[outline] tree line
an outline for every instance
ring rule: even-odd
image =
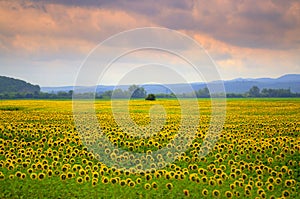
[[[293,97],[300,97],[300,93],[293,93],[290,88],[286,89],[276,89],[264,88],[261,90],[256,86],[254,86],[250,88],[248,92],[241,94],[229,93],[228,92],[227,97],[232,98],[238,97],[245,98],[249,97],[252,98],[256,98],[263,97],[268,98]]]
[[[107,99],[123,99],[121,98],[142,99],[154,100],[157,98],[192,98],[196,96],[198,98],[210,98],[210,94],[208,88],[199,89],[193,93],[184,93],[175,95],[174,93],[169,93],[147,94],[144,88],[136,85],[132,85],[126,90],[118,89],[106,91],[102,93],[96,93],[95,95],[92,93],[84,93],[76,94],[78,98],[86,98]],[[271,89],[265,88],[260,90],[257,86],[253,86],[249,91],[241,94],[237,93],[227,93],[226,96],[228,98],[253,98],[264,97],[268,98],[281,97],[300,97],[300,93],[294,93],[289,89]],[[0,93],[0,99],[72,99],[73,95],[73,91],[71,90],[67,92],[62,91],[57,93],[47,93],[38,91],[30,92],[4,92]]]

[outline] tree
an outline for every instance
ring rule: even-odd
[[[149,100],[153,101],[156,100],[156,96],[153,94],[148,94],[148,95],[145,99],[145,100]]]
[[[210,97],[210,95],[209,91],[207,87],[206,87],[202,89],[200,89],[197,91],[196,92],[196,96],[199,98],[205,98]]]
[[[257,86],[253,86],[249,91],[249,96],[252,97],[259,97],[260,95],[260,90]]]
[[[140,87],[136,85],[133,85],[129,87],[128,90],[131,94],[131,98],[145,98],[146,96],[146,92],[144,88],[142,87]]]
[[[121,89],[115,89],[112,93],[112,98],[126,98],[127,96],[126,97],[126,92],[125,92]]]

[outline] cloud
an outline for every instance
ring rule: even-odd
[[[2,53],[23,52],[26,54],[40,56],[50,55],[61,57],[60,54],[77,53],[81,53],[86,54],[100,42],[118,32],[137,27],[146,25],[147,24],[152,24],[142,17],[137,18],[133,15],[128,14],[122,11],[107,10],[98,8],[74,7],[66,7],[62,5],[54,4],[36,4],[24,5],[20,3],[2,1],[0,4],[0,35],[2,47]]]
[[[246,1],[221,1],[217,0],[208,2],[203,0],[192,1],[188,0],[166,0],[158,3],[153,0],[146,1],[130,0],[117,1],[99,0],[82,1],[78,0],[52,0],[48,1],[42,0],[24,1],[18,5],[25,9],[31,9],[40,10],[48,13],[52,16],[52,22],[56,21],[60,27],[62,32],[68,33],[72,25],[78,26],[70,30],[75,30],[72,35],[76,33],[86,38],[93,39],[98,38],[93,30],[102,30],[101,35],[105,35],[129,28],[153,25],[165,27],[178,30],[181,29],[192,31],[197,31],[211,36],[223,42],[242,47],[284,49],[299,48],[300,42],[297,35],[300,35],[300,2],[289,0],[285,1],[271,0],[262,1],[258,0]],[[42,14],[35,19],[41,20],[45,20]],[[95,23],[87,23],[88,20]],[[64,23],[69,21],[68,25]],[[86,27],[80,29],[77,27]],[[106,31],[110,32],[105,34]]]
[[[248,1],[240,0],[236,1],[222,0],[207,1],[201,0],[166,0],[158,2],[153,0],[146,1],[134,0],[91,0],[87,1],[75,0],[18,0],[14,1],[2,0],[0,4],[0,70],[10,75],[14,72],[6,67],[19,65],[33,69],[30,65],[42,67],[44,71],[49,70],[58,66],[66,71],[75,69],[90,51],[100,42],[121,31],[148,26],[163,27],[174,29],[190,36],[200,43],[205,48],[220,67],[220,71],[228,78],[239,76],[271,76],[262,74],[267,73],[275,75],[282,73],[292,72],[299,73],[300,69],[299,62],[300,36],[300,2],[291,0],[284,1],[276,0],[261,1],[257,0]],[[176,48],[181,46],[180,40],[176,41],[167,38],[163,42],[173,43]],[[134,41],[136,45],[147,36],[143,37],[137,37]],[[51,73],[52,84],[56,84],[53,75],[58,70]],[[44,84],[50,84],[49,79],[43,83],[43,78],[34,81],[40,81]],[[69,77],[65,82],[72,82]],[[59,82],[63,82],[63,76]],[[18,72],[20,77],[22,72]]]

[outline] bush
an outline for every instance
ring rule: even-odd
[[[153,94],[148,94],[148,96],[144,99],[149,100],[156,100],[156,96]]]

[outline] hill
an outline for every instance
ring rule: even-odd
[[[256,86],[262,90],[263,88],[274,89],[291,89],[292,92],[296,93],[300,93],[300,74],[287,74],[289,75],[284,75],[278,78],[246,78],[248,79],[239,78],[231,80],[224,81],[224,86],[227,93],[243,93],[248,92],[251,87]],[[169,84],[165,85],[153,84],[148,84],[141,86],[149,93],[155,93],[153,94],[162,93],[171,93],[171,90],[176,93],[186,93],[190,92],[188,84],[182,84]],[[50,92],[56,93],[60,91],[66,91],[73,90],[73,86],[67,86],[65,87],[42,87],[42,91],[45,92],[52,93]],[[109,90],[113,90],[116,86],[110,86],[100,85],[96,89],[97,93],[102,93]],[[200,83],[192,83],[191,86],[195,91],[205,88],[207,85],[204,83],[198,82]],[[95,87],[83,87],[80,89],[84,92],[93,92],[95,89]],[[128,89],[129,85],[121,85],[116,87],[124,90]],[[215,82],[210,82],[211,85]]]
[[[3,76],[0,76],[0,93],[29,93],[40,92],[40,87],[37,85],[33,85],[22,80],[12,78]]]

